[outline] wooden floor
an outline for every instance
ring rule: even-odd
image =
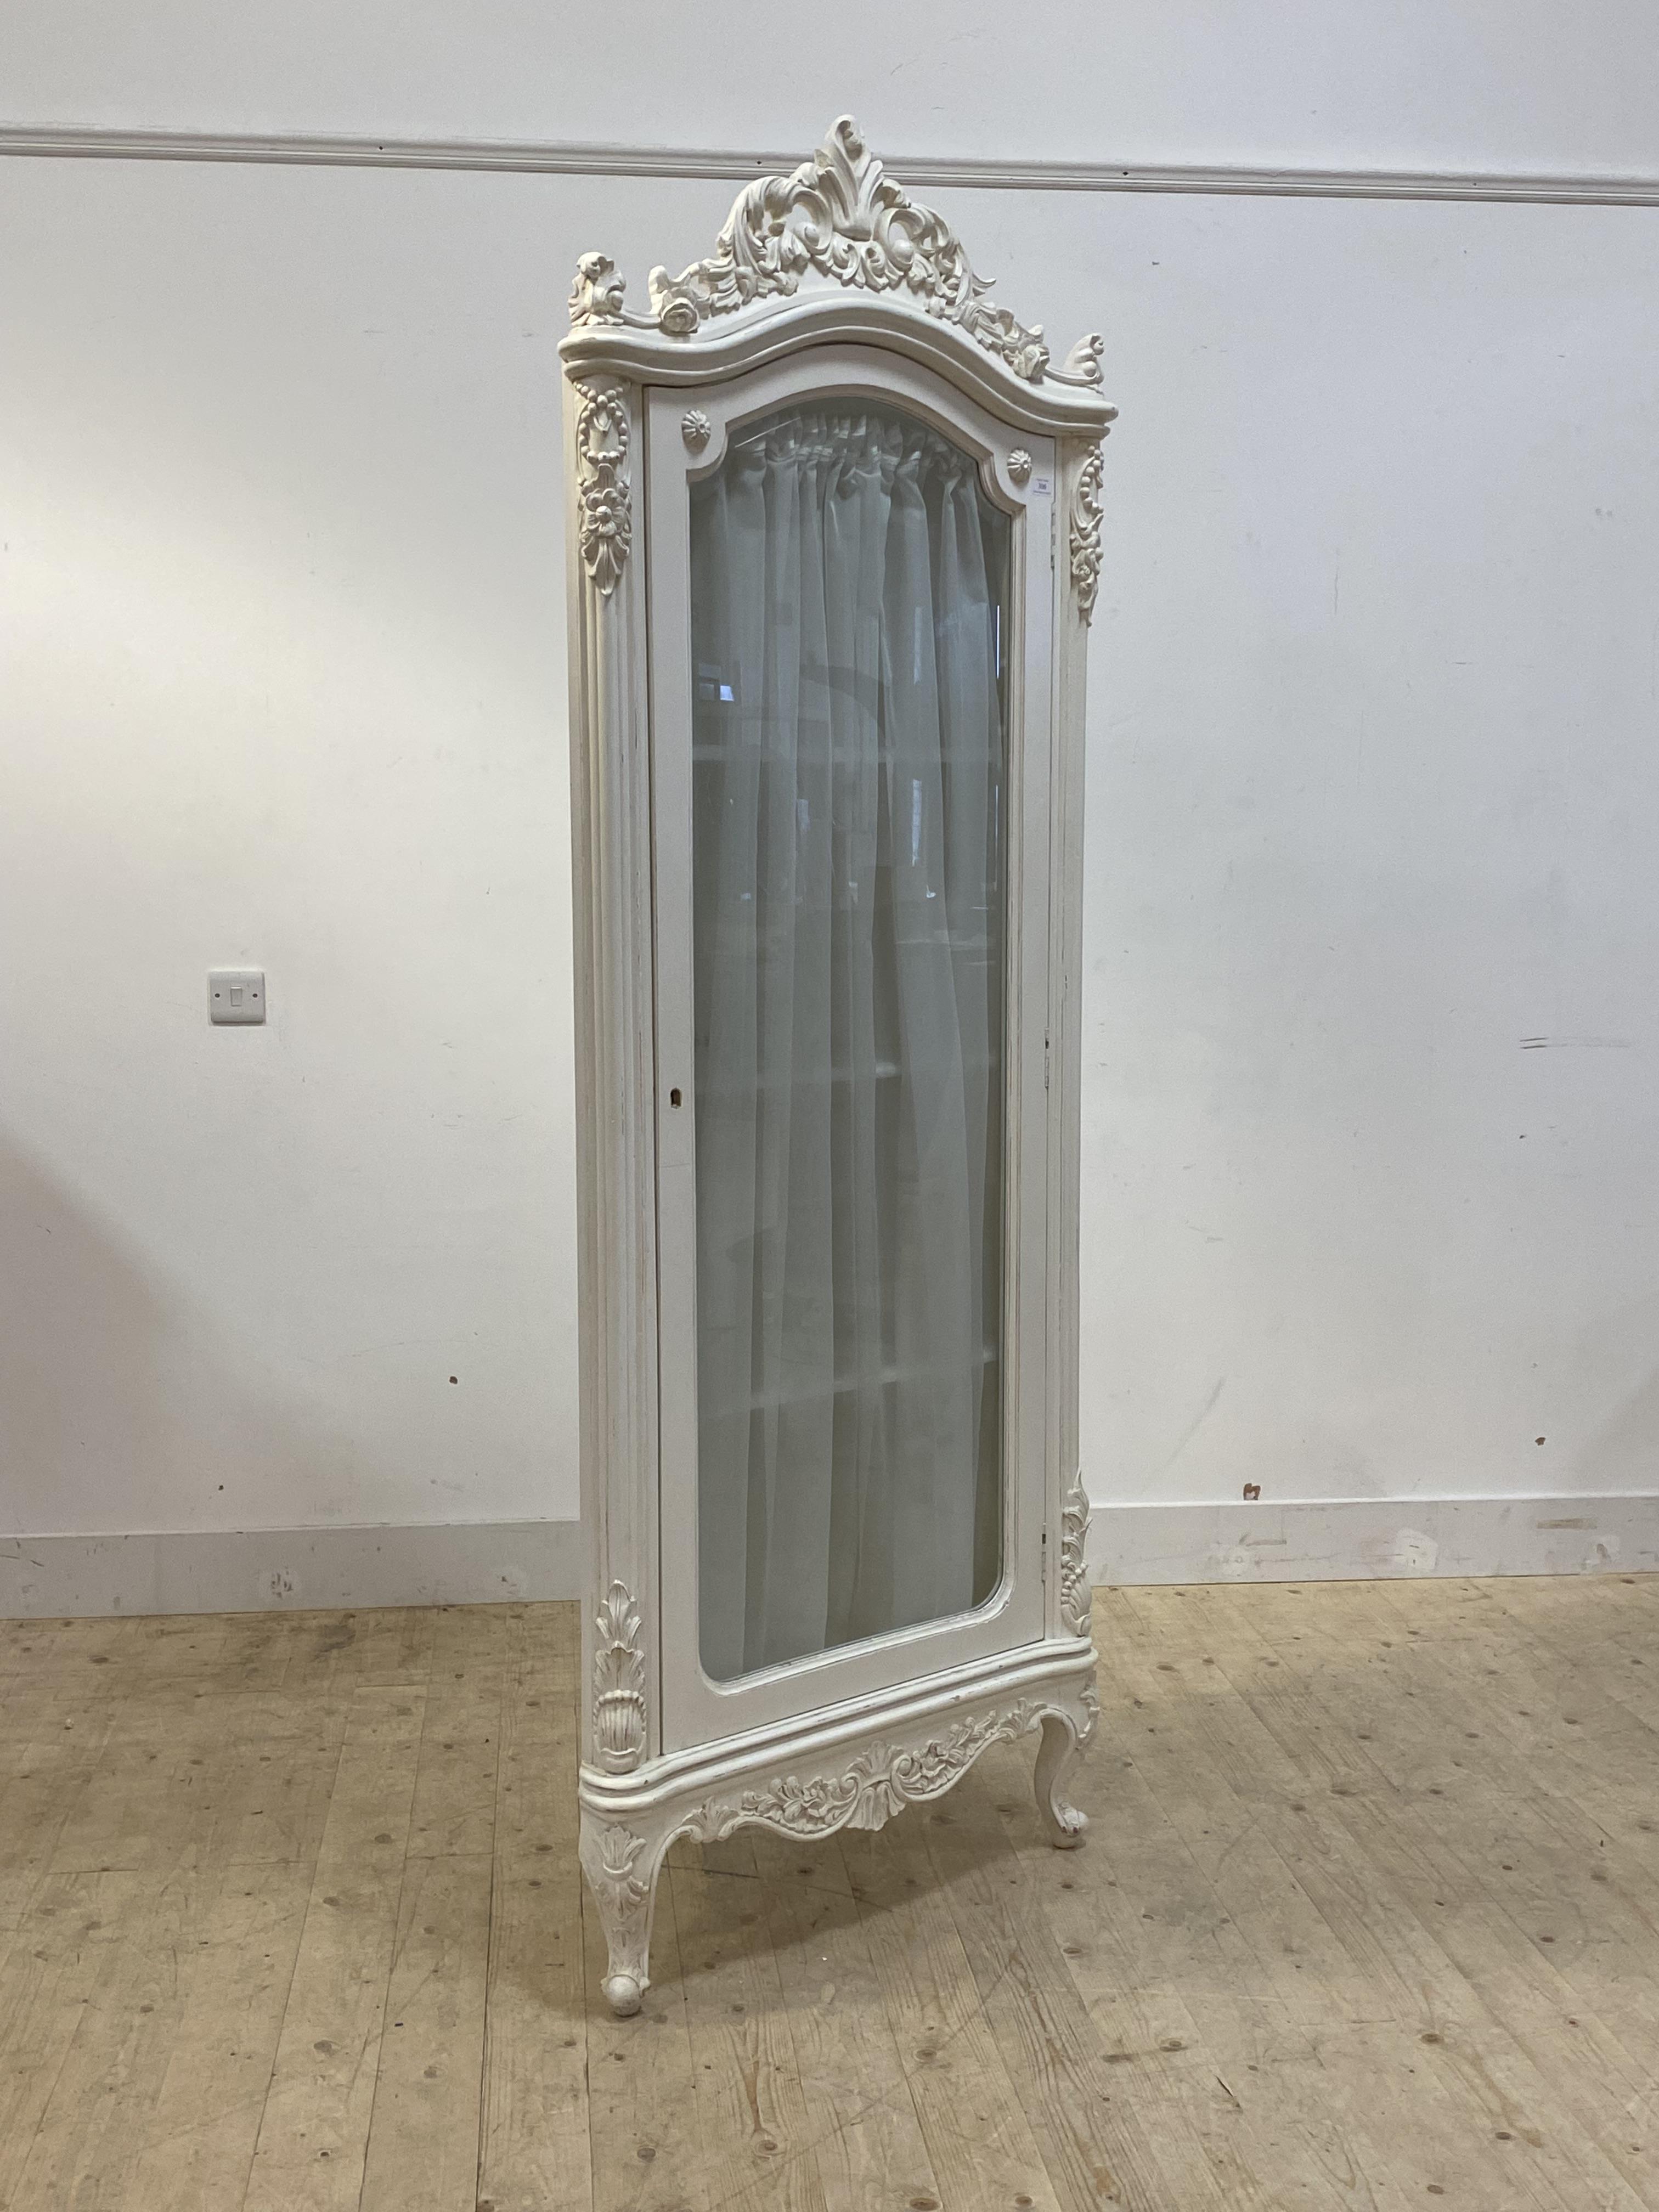
[[[1094,1826],[1085,1850],[1062,1856],[1038,1842],[1027,1745],[995,1752],[939,1808],[817,1847],[762,1837],[675,1852],[663,1888],[645,2014],[618,2022],[593,2002],[600,1960],[574,1858],[574,1607],[0,1625],[0,2205],[8,2211],[577,2212],[1073,2212],[1109,2202],[1148,2212],[1425,2204],[1597,2212],[1659,2203],[1659,1577],[1113,1591],[1096,1598],[1103,1722],[1078,1790]]]

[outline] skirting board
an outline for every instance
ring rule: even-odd
[[[1659,1495],[1622,1494],[1243,1503],[1097,1504],[1092,1506],[1087,1550],[1091,1573],[1097,1583],[1188,1583],[1659,1571]]]
[[[0,1619],[368,1607],[574,1598],[580,1595],[582,1553],[577,1520],[519,1523],[351,1527],[216,1532],[73,1534],[0,1538]]]
[[[576,1598],[583,1565],[579,1522],[551,1520],[532,1522],[0,1538],[0,1617],[39,1618],[449,1604]],[[1659,1495],[1314,1501],[1278,1504],[1094,1504],[1088,1541],[1090,1569],[1097,1583],[1162,1583],[1659,1571]]]

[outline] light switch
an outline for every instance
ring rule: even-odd
[[[210,1021],[216,1024],[262,1024],[265,1018],[265,992],[264,971],[248,969],[220,969],[209,971]]]

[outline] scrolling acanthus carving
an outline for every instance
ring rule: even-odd
[[[1076,591],[1079,611],[1085,623],[1091,623],[1097,598],[1102,562],[1101,535],[1103,510],[1103,459],[1098,445],[1088,453],[1077,478],[1072,506],[1069,541],[1071,576]]]
[[[645,1839],[621,1824],[612,1824],[599,1833],[587,1867],[590,1879],[605,1895],[605,1902],[616,1911],[627,1911],[647,1901],[651,1884],[636,1871],[636,1864],[645,1847]]]
[[[580,1855],[606,1934],[608,1964],[602,1987],[614,2011],[623,2017],[639,2012],[642,1990],[647,1985],[650,1932],[662,1848],[620,1822],[592,1829],[584,1819]]]
[[[597,1615],[598,1638],[594,1659],[593,1741],[595,1763],[607,1772],[626,1772],[636,1766],[644,1752],[647,1729],[646,1667],[641,1644],[641,1616],[630,1593],[621,1581],[613,1581]]]
[[[626,280],[617,271],[614,262],[603,254],[592,251],[580,255],[568,301],[570,317],[574,326],[591,321],[615,320],[623,318]]]
[[[955,231],[934,211],[913,201],[870,153],[853,118],[842,116],[814,155],[789,175],[758,179],[738,197],[711,255],[672,278],[660,268],[649,279],[651,302],[660,327],[672,334],[690,335],[707,317],[732,311],[765,295],[793,294],[807,270],[872,292],[906,290],[930,315],[957,323],[1026,380],[1040,381],[1050,357],[1039,325],[1028,328],[987,297],[989,283],[975,274]]]
[[[823,1836],[845,1826],[877,1830],[907,1805],[939,1796],[951,1787],[993,1742],[1017,1740],[1036,1724],[1043,1708],[1026,1698],[1005,1710],[965,1719],[945,1735],[920,1745],[877,1741],[858,1754],[846,1768],[832,1774],[817,1774],[803,1780],[794,1772],[777,1778],[766,1788],[704,1801],[685,1825],[703,1840],[719,1840],[744,1825],[761,1824],[804,1837]]]
[[[624,389],[613,384],[577,383],[579,403],[575,429],[579,542],[585,567],[602,595],[610,596],[619,580],[631,546],[631,514],[629,465],[629,410]]]
[[[704,322],[775,295],[792,296],[810,273],[854,289],[904,295],[936,319],[956,324],[1022,380],[1098,386],[1102,341],[1093,335],[1079,342],[1060,368],[1054,368],[1041,325],[1027,326],[988,297],[990,283],[974,271],[957,234],[936,211],[913,199],[870,152],[853,118],[838,118],[816,154],[791,173],[757,179],[738,197],[711,254],[673,276],[659,266],[648,277],[651,313],[640,316],[623,307],[623,281],[606,256],[583,255],[569,299],[573,325],[622,321],[684,338],[694,336]]]
[[[1063,1626],[1073,1635],[1086,1638],[1091,1635],[1091,1595],[1085,1556],[1091,1507],[1079,1474],[1075,1479],[1063,1498],[1060,1571],[1060,1607]]]

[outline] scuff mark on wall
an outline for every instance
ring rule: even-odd
[[[1438,1562],[1439,1545],[1434,1538],[1419,1530],[1405,1527],[1396,1534],[1388,1563],[1399,1571],[1409,1575],[1432,1575]]]
[[[1524,1038],[1520,1041],[1520,1048],[1523,1050],[1553,1048],[1632,1049],[1632,1041],[1627,1038],[1589,1036],[1564,1036],[1556,1037],[1540,1036]]]
[[[1224,1374],[1218,1378],[1204,1405],[1172,1450],[1157,1470],[1160,1474],[1174,1465],[1188,1447],[1214,1409],[1224,1389],[1227,1378]]]
[[[1236,1545],[1217,1550],[1211,1561],[1214,1579],[1228,1580],[1280,1578],[1279,1572],[1263,1573],[1264,1553],[1288,1549],[1290,1539],[1285,1534],[1273,1535],[1243,1535]]]

